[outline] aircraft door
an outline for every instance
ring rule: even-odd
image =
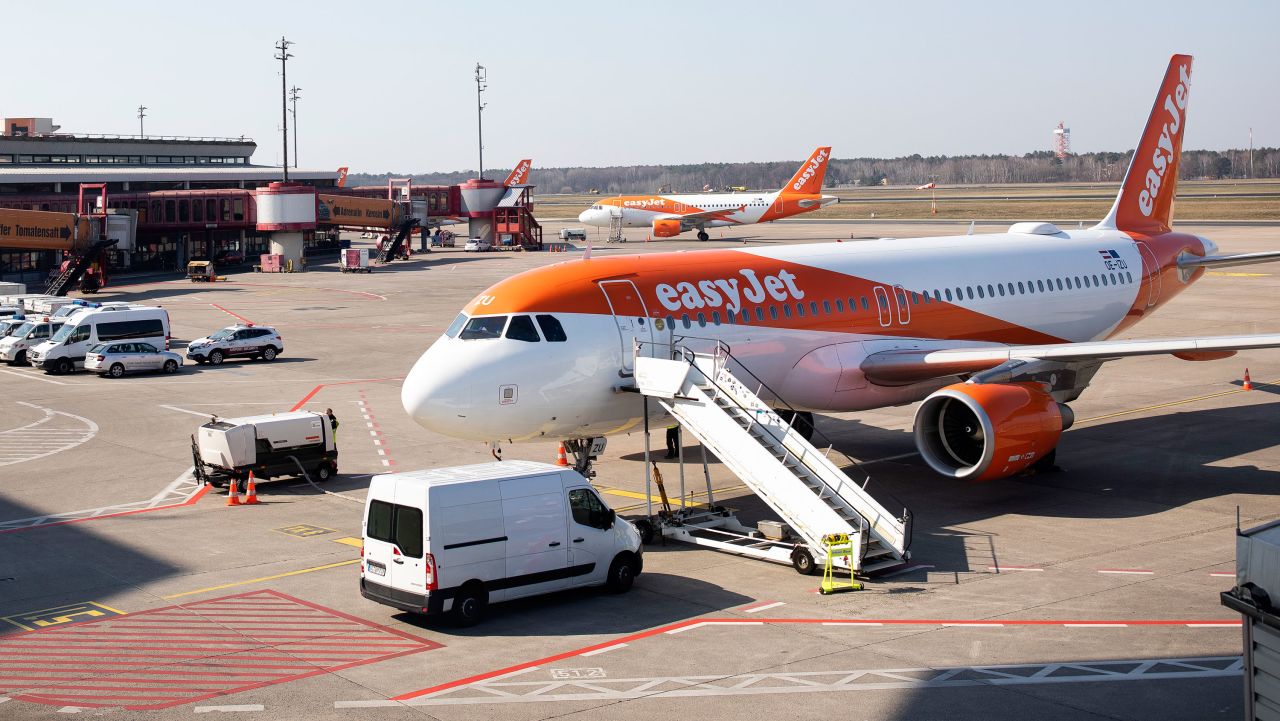
[[[1140,250],[1143,262],[1143,272],[1145,276],[1147,289],[1146,307],[1150,308],[1158,303],[1161,289],[1160,265],[1151,248],[1145,243],[1137,242],[1136,244]]]
[[[909,294],[901,285],[894,285],[894,299],[896,304],[898,323],[905,326],[909,324],[911,312]]]
[[[876,285],[873,290],[879,315],[879,322],[882,327],[887,327],[891,325],[893,321],[892,311],[887,290],[882,286]]]
[[[631,280],[619,280],[617,281],[602,281],[598,284],[608,302],[618,328],[622,354],[621,374],[628,375],[634,373],[634,354],[637,341],[641,343],[640,353],[646,356],[655,356],[652,323],[648,316],[647,309],[637,288]]]

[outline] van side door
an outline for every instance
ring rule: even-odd
[[[575,574],[570,585],[588,585],[603,581],[613,557],[616,545],[613,523],[613,513],[589,486],[566,489],[569,512],[569,532],[571,555],[570,561]]]
[[[559,475],[501,481],[502,505],[507,539],[506,578],[498,584],[508,589],[508,599],[550,592],[568,587],[569,555],[566,518],[567,514]]]

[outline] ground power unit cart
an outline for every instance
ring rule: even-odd
[[[191,438],[195,479],[220,487],[229,485],[233,479],[245,481],[251,471],[256,479],[264,480],[280,476],[308,477],[316,481],[325,481],[337,472],[337,454],[334,431],[327,415],[306,411],[226,419],[214,418],[200,427]]]

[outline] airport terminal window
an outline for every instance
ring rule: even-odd
[[[505,338],[527,342],[539,342],[540,339],[532,318],[526,315],[518,315],[513,317],[507,328]]]
[[[202,201],[197,199],[192,201],[191,211],[192,213],[192,222],[203,222],[203,209],[204,205]]]
[[[0,154],[0,164],[12,164],[14,161],[14,156],[11,154]]]
[[[561,324],[558,319],[551,315],[537,315],[537,321],[547,342],[566,342],[567,336]]]
[[[462,340],[485,339],[495,339],[500,337],[508,318],[507,316],[473,317],[466,325],[459,335]]]

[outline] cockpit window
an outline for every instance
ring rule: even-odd
[[[539,342],[540,340],[532,318],[526,315],[518,315],[513,317],[506,331],[505,338],[528,342]]]
[[[459,314],[444,333],[445,336],[451,338],[456,338],[459,332],[465,324],[468,319],[465,314]]]
[[[461,340],[488,339],[495,339],[501,337],[503,329],[507,322],[508,316],[490,316],[471,318],[460,333]]]
[[[547,342],[565,342],[567,339],[564,329],[558,319],[551,315],[537,315],[537,321]]]

